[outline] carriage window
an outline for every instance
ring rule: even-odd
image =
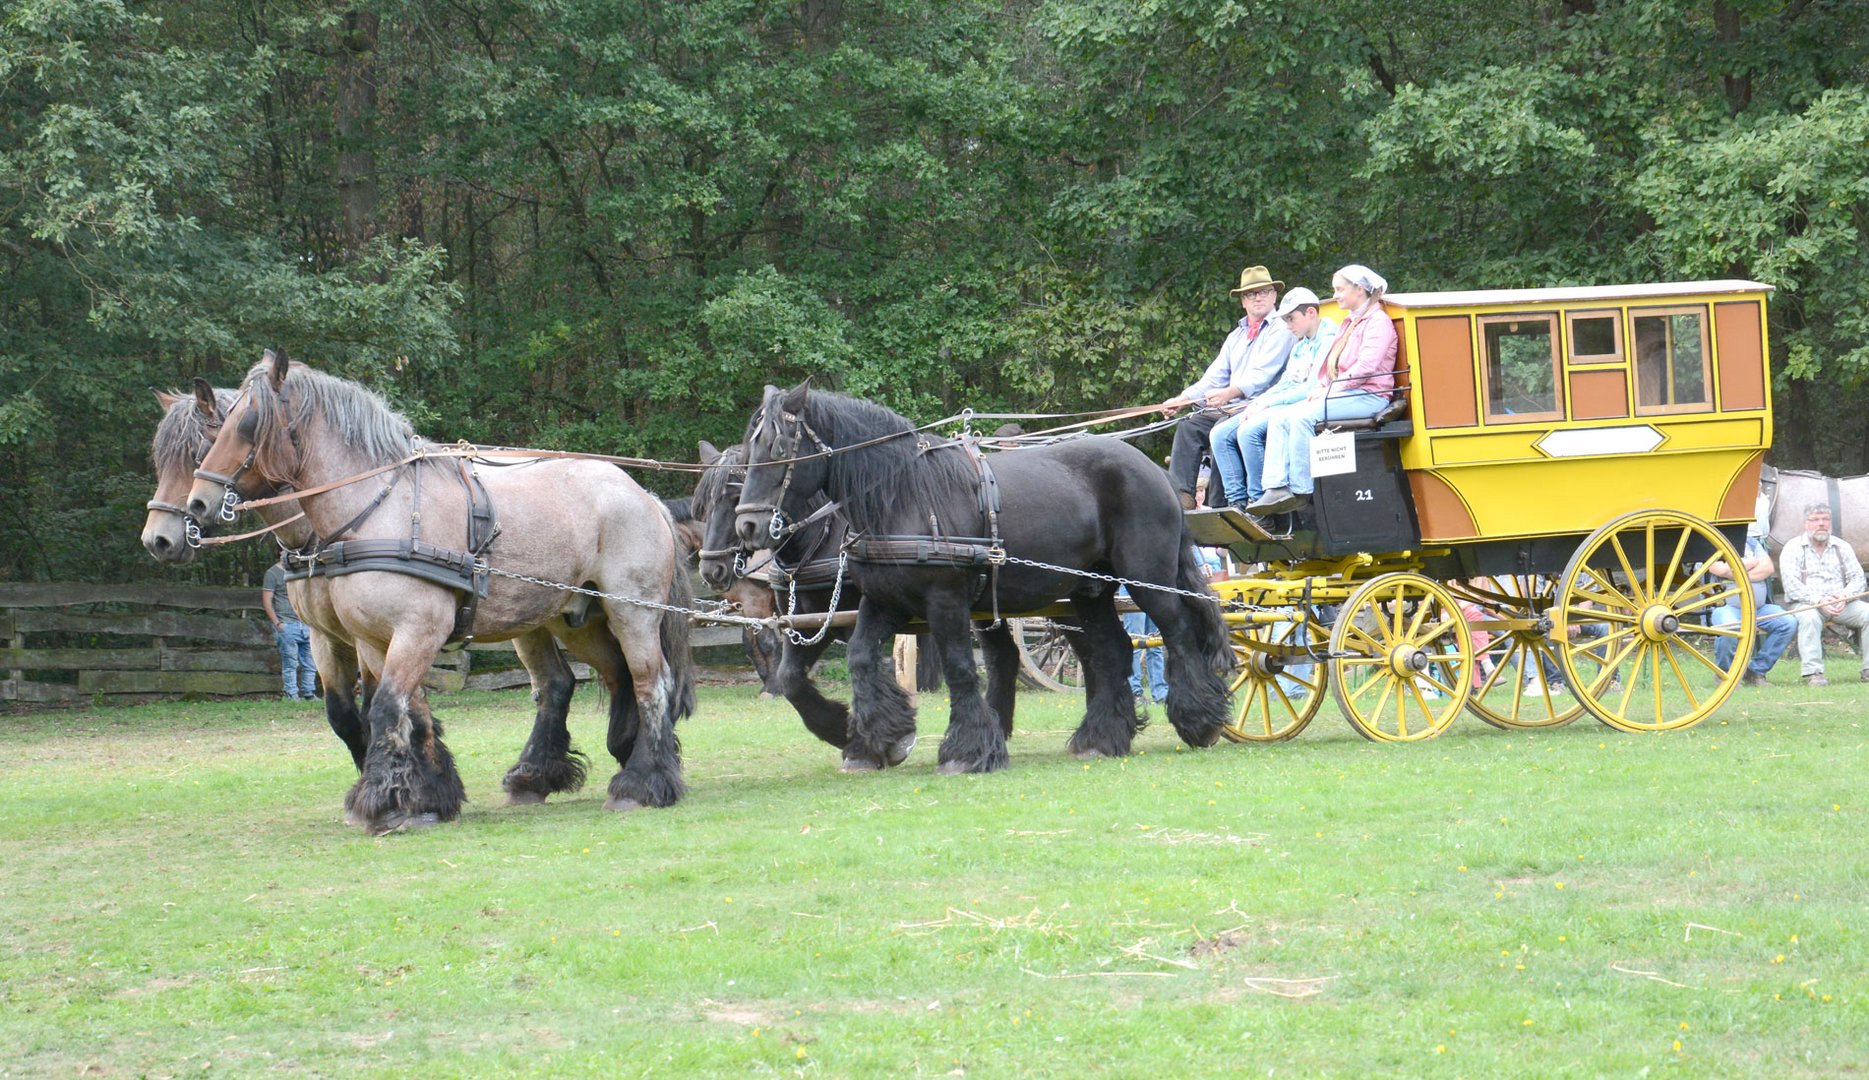
[[[1569,314],[1570,338],[1570,362],[1576,364],[1617,363],[1623,359],[1620,318],[1618,312],[1585,312]]]
[[[1659,413],[1707,409],[1711,404],[1705,308],[1695,307],[1679,309],[1646,309],[1633,314],[1637,413]]]
[[[1512,421],[1562,418],[1562,408],[1558,393],[1555,317],[1550,315],[1494,316],[1481,318],[1487,388],[1487,419]]]

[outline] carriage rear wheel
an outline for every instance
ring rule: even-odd
[[[1592,534],[1573,556],[1559,582],[1559,603],[1553,610],[1553,635],[1568,683],[1584,706],[1604,724],[1628,732],[1672,730],[1691,726],[1717,710],[1739,682],[1755,638],[1752,589],[1704,574],[1700,560],[1720,560],[1737,569],[1743,565],[1735,548],[1718,529],[1691,515],[1668,511],[1637,511],[1615,519]],[[1740,606],[1738,621],[1712,626],[1712,612],[1736,596]],[[1715,662],[1715,647],[1723,639],[1735,645],[1735,660],[1726,671]]]
[[[1357,588],[1341,607],[1331,633],[1330,679],[1335,696],[1351,725],[1366,738],[1381,742],[1414,742],[1436,737],[1454,722],[1469,697],[1473,656],[1469,629],[1456,600],[1443,586],[1417,573],[1405,572],[1382,575]]]
[[[1556,678],[1562,671],[1555,644],[1543,631],[1527,628],[1493,632],[1484,645],[1476,645],[1477,682],[1467,702],[1467,709],[1488,724],[1507,730],[1549,728],[1567,725],[1584,713],[1584,705]],[[1549,611],[1556,603],[1556,581],[1546,576],[1523,574],[1479,578],[1449,586],[1458,598],[1478,604],[1483,618],[1494,615],[1515,619],[1535,619]]]
[[[1298,735],[1314,718],[1324,698],[1327,680],[1326,664],[1275,656],[1264,646],[1299,646],[1321,658],[1328,646],[1328,631],[1314,619],[1306,616],[1302,621],[1232,626],[1230,640],[1238,664],[1228,687],[1234,701],[1234,717],[1221,731],[1230,741],[1262,743],[1285,741]]]
[[[1013,627],[1020,655],[1020,677],[1031,687],[1061,692],[1082,692],[1085,687],[1080,661],[1068,642],[1065,632],[1052,620],[1041,618],[1009,619]]]

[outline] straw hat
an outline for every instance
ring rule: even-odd
[[[1236,295],[1268,286],[1283,290],[1284,285],[1282,281],[1272,279],[1266,267],[1261,264],[1245,268],[1241,273],[1239,286],[1229,292]]]

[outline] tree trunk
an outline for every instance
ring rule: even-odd
[[[352,10],[345,15],[339,37],[335,73],[335,126],[338,154],[336,184],[343,219],[342,240],[346,255],[353,255],[377,232],[376,209],[378,190],[373,147],[377,75],[376,64],[379,22],[377,13]]]

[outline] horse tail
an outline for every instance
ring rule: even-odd
[[[1184,517],[1179,540],[1179,556],[1176,581],[1177,588],[1199,594],[1203,599],[1190,599],[1187,606],[1194,616],[1196,631],[1196,647],[1215,673],[1230,672],[1236,662],[1228,638],[1228,633],[1216,595],[1209,583],[1206,568],[1196,553],[1194,539]]]
[[[692,714],[696,703],[696,673],[690,638],[691,631],[690,614],[694,593],[685,559],[678,558],[673,561],[671,583],[665,603],[678,610],[662,610],[660,624],[660,641],[662,657],[671,681],[668,718],[671,724]]]

